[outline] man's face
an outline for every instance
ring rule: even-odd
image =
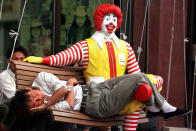
[[[12,60],[23,61],[25,58],[25,56],[22,52],[18,51],[14,53],[13,52]]]
[[[29,101],[27,105],[28,105],[29,109],[34,108],[39,106],[43,103],[45,96],[45,95],[42,91],[38,90],[29,90],[31,91],[27,92],[27,94],[29,97]]]
[[[112,13],[105,15],[103,20],[102,25],[101,31],[107,34],[111,34],[114,33],[117,27],[117,17]]]

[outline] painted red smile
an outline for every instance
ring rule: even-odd
[[[105,26],[108,32],[108,33],[112,33],[114,31],[115,27],[113,24],[108,24]]]

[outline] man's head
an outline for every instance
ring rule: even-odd
[[[25,89],[23,90],[16,91],[15,95],[11,100],[11,110],[12,108],[14,112],[15,111],[16,114],[20,115],[24,115],[28,113],[29,112],[27,103],[29,102],[29,96],[25,94],[30,91]]]
[[[16,46],[13,53],[12,57],[11,59],[12,49],[14,47],[10,47],[7,52],[7,60],[11,60],[9,59],[13,60],[16,60],[21,61],[27,57],[27,52],[24,47],[20,46]]]
[[[39,91],[39,88],[34,89],[30,88],[27,89],[29,90],[25,95],[29,96],[28,97],[28,101],[27,105],[29,109],[30,109],[40,106],[42,103],[43,105],[44,100],[46,96],[40,89]]]
[[[45,94],[40,90],[39,89],[35,89],[27,88],[29,89],[25,89],[17,91],[14,97],[12,98],[11,103],[16,110],[19,111],[19,110],[27,112],[31,109],[39,106],[42,104],[45,98]]]
[[[101,31],[102,25],[104,18],[104,16],[112,13],[113,14],[117,17],[117,25],[116,30],[120,27],[122,20],[122,14],[121,10],[118,6],[111,4],[100,4],[102,5],[98,6],[94,13],[94,23],[96,31]]]

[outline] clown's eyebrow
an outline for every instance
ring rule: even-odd
[[[110,16],[110,14],[106,14],[105,16]]]

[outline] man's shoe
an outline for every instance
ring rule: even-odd
[[[177,117],[186,115],[192,112],[191,110],[186,110],[177,108],[176,111],[167,113],[163,113],[164,117],[165,122],[166,121],[170,119],[175,118]]]
[[[146,117],[148,118],[152,118],[159,117],[163,116],[164,114],[162,111],[158,112],[153,112],[147,111]]]

